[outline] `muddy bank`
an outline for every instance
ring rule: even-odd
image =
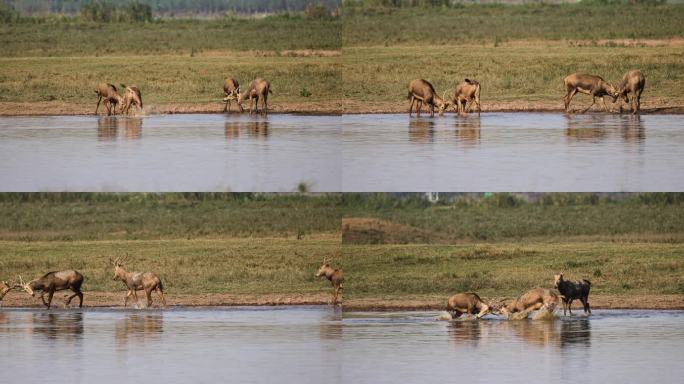
[[[408,102],[404,101],[380,102],[369,102],[349,100],[334,100],[323,102],[287,103],[276,103],[269,105],[269,113],[294,113],[324,115],[349,114],[369,114],[406,113],[408,109]],[[77,104],[61,102],[0,102],[0,116],[45,116],[68,115],[94,115],[95,104]],[[560,113],[564,112],[562,100],[556,101],[520,101],[482,102],[482,112],[547,112]],[[169,103],[167,104],[146,104],[144,115],[165,114],[222,113],[223,103]],[[641,114],[684,114],[684,99],[656,99],[643,100]],[[572,113],[578,113],[589,104],[580,102],[571,106]],[[608,103],[611,113],[619,113],[619,105]],[[590,113],[602,112],[598,104],[591,109]],[[628,107],[623,104],[623,113],[628,113]],[[99,115],[104,116],[105,110],[100,108]],[[235,105],[231,106],[233,113],[237,113]],[[451,109],[447,114],[455,114]]]
[[[329,291],[319,293],[293,294],[266,294],[262,295],[242,294],[166,294],[167,305],[174,306],[270,306],[293,305],[328,305],[331,298]],[[684,295],[592,295],[589,300],[593,309],[639,309],[684,310]],[[419,310],[443,310],[447,297],[381,298],[345,299],[343,307],[345,311],[396,311]],[[84,307],[118,307],[123,305],[124,292],[85,292]],[[17,291],[7,295],[2,302],[3,307],[38,308],[42,306],[38,297],[34,298]],[[53,308],[64,308],[64,298],[69,296],[65,293],[57,292],[53,300]],[[157,296],[153,294],[153,307],[158,306],[159,301]],[[139,293],[139,302],[144,306],[144,293]],[[577,302],[572,306],[581,312],[581,304]],[[72,306],[78,305],[77,299],[73,299]],[[129,305],[134,302],[131,298]]]

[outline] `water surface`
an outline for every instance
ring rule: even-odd
[[[300,183],[306,183],[311,191],[339,191],[341,187],[341,130],[338,116],[271,115],[267,117],[252,117],[245,115],[161,115],[138,118],[96,116],[0,117],[0,191],[7,191],[242,191],[294,191]]]
[[[475,113],[465,117],[454,116],[409,118],[407,114],[375,115],[344,115],[342,170],[344,191],[391,191],[395,192],[448,191],[527,191],[531,192],[556,191],[684,191],[684,119],[679,115],[646,115],[642,116],[603,114],[566,115],[554,113],[486,113],[478,117]]]
[[[0,377],[3,382],[41,382],[44,378],[59,375],[61,383],[118,383],[135,381],[148,383],[193,382],[215,382],[217,378],[233,383],[389,383],[512,382],[544,383],[555,382],[680,382],[684,371],[680,356],[684,343],[684,311],[618,311],[596,310],[592,317],[577,316],[548,321],[508,321],[492,317],[477,321],[435,321],[436,313],[425,312],[367,313],[343,313],[331,307],[285,307],[175,308],[163,311],[108,309],[68,310],[0,310]]]

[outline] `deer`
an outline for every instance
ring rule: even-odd
[[[589,110],[596,102],[596,97],[600,97],[603,105],[604,111],[608,112],[608,107],[606,106],[604,97],[608,96],[613,98],[613,103],[617,100],[618,92],[614,86],[602,78],[598,76],[587,74],[580,74],[576,73],[568,76],[564,79],[564,85],[568,93],[563,98],[565,105],[565,112],[567,113],[572,99],[577,92],[583,93],[592,96],[592,104],[581,112],[583,113]]]
[[[343,269],[336,269],[332,267],[329,263],[327,259],[324,259],[316,274],[315,273],[314,278],[320,278],[324,277],[331,282],[334,290],[333,293],[333,300],[332,304],[334,305],[338,304],[338,300],[341,292],[343,288],[342,286],[344,281],[343,273]]]
[[[123,106],[124,102],[124,97],[119,94],[117,88],[113,84],[107,83],[101,83],[95,88],[95,92],[98,96],[98,100],[95,112],[96,116],[97,115],[100,103],[104,98],[104,104],[107,109],[107,114],[108,116],[112,114],[112,112],[116,113],[115,107],[117,104]]]
[[[164,288],[161,279],[155,274],[151,272],[129,272],[124,269],[124,260],[118,258],[113,262],[110,257],[110,262],[114,268],[114,272],[113,279],[122,281],[128,290],[124,300],[124,306],[125,308],[130,297],[132,294],[137,304],[138,300],[137,291],[144,290],[146,294],[147,302],[147,307],[151,307],[152,303],[152,299],[151,295],[152,291],[156,291],[161,300],[163,306],[167,306],[163,292]]]
[[[224,108],[222,112],[224,113],[226,112],[230,113],[230,105],[232,100],[237,100],[238,95],[240,92],[240,86],[236,79],[228,78],[224,80],[223,88],[225,96],[223,100],[225,104]],[[240,112],[244,111],[241,105],[239,103],[238,106],[240,108]]]
[[[622,80],[618,86],[618,97],[620,97],[627,103],[629,103],[633,114],[637,114],[640,109],[640,98],[645,86],[645,78],[642,72],[638,70],[630,70],[624,75]],[[633,93],[631,104],[628,94]]]
[[[544,308],[550,312],[553,312],[559,300],[559,296],[554,292],[550,290],[541,288],[534,288],[521,296],[513,300],[507,304],[494,309],[508,318],[514,313],[522,312],[525,318],[532,311]]]
[[[129,87],[123,84],[120,84],[124,91],[123,101],[121,104],[121,113],[129,114],[130,107],[135,104],[142,112],[143,105],[141,93],[138,87],[134,86]]]
[[[477,104],[477,108],[478,116],[481,112],[480,96],[481,86],[479,82],[465,78],[462,82],[458,84],[451,99],[451,102],[459,115],[461,114],[470,112],[473,103]]]
[[[250,83],[248,87],[244,92],[238,93],[237,99],[237,103],[241,110],[243,110],[242,105],[246,100],[250,100],[250,116],[253,112],[258,114],[258,105],[260,98],[262,101],[262,112],[265,117],[267,115],[268,105],[268,95],[273,93],[270,88],[270,83],[266,80],[262,78],[257,78]]]
[[[585,279],[576,281],[568,281],[563,279],[563,273],[554,274],[554,286],[557,288],[561,295],[563,306],[563,314],[566,315],[566,308],[572,317],[571,307],[572,303],[575,299],[579,299],[583,305],[584,314],[591,314],[590,304],[589,306],[588,298],[591,286],[591,282]]]
[[[3,281],[1,282],[0,283],[0,306],[2,306],[2,301],[6,294],[12,290],[21,286],[14,281],[11,282]]]
[[[82,308],[83,302],[83,295],[81,288],[85,277],[77,271],[73,270],[64,270],[66,271],[50,272],[46,273],[42,277],[32,280],[27,283],[24,282],[21,276],[19,276],[20,286],[26,292],[35,298],[36,291],[41,291],[40,298],[49,311],[51,307],[52,298],[55,292],[69,289],[75,293],[66,299],[65,306],[69,306],[72,299],[77,296],[79,297],[79,308]],[[44,297],[46,292],[48,296],[47,302]]]
[[[420,117],[423,102],[430,107],[430,116],[434,118],[434,110],[437,106],[439,116],[442,116],[444,111],[449,105],[444,99],[439,97],[431,83],[423,79],[414,79],[409,83],[408,90],[408,99],[410,99],[409,116],[412,114],[414,103],[417,102],[416,107],[418,117]]]
[[[490,306],[483,302],[477,293],[468,292],[466,293],[460,293],[449,297],[447,304],[447,311],[451,314],[452,318],[457,318],[464,314],[474,314],[478,319],[489,313],[492,313]]]

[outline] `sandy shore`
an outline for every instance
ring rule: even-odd
[[[348,100],[339,101],[334,100],[325,102],[287,103],[274,103],[269,106],[269,113],[296,113],[321,115],[356,114],[407,113],[409,104],[405,101],[381,102],[368,102]],[[53,101],[55,102],[0,102],[0,116],[43,116],[66,115],[94,115],[94,104],[77,104]],[[489,102],[482,100],[482,112],[549,112],[560,113],[564,112],[562,102],[559,97],[559,101],[515,101]],[[220,103],[172,103],[170,104],[146,104],[145,115],[168,114],[221,113],[224,105]],[[650,98],[642,102],[641,114],[684,114],[684,99]],[[584,100],[571,106],[571,112],[577,113],[587,105]],[[607,103],[612,113],[619,113],[619,104]],[[597,105],[592,108],[590,112],[601,112],[601,108]],[[623,112],[628,113],[627,106],[623,103]],[[104,109],[100,108],[100,116],[106,115]],[[234,104],[231,109],[236,113]],[[452,110],[447,114],[454,114]]]
[[[305,294],[275,294],[253,295],[221,294],[180,294],[167,294],[167,305],[174,306],[271,306],[294,305],[328,305],[331,298],[329,293],[322,292]],[[684,310],[684,295],[591,295],[590,302],[593,309],[641,309]],[[420,310],[443,310],[447,297],[420,297],[398,298],[369,298],[344,300],[343,307],[344,311],[397,311]],[[84,307],[118,307],[123,305],[124,292],[85,292]],[[5,297],[2,303],[5,308],[19,308],[42,307],[39,297],[33,298],[21,292],[12,292]],[[53,300],[53,307],[63,309],[66,293],[57,292]],[[153,307],[158,305],[158,298],[153,293]],[[144,293],[139,293],[139,300],[144,306]],[[572,306],[581,311],[581,305],[578,301]],[[72,306],[76,305],[78,301],[72,301]]]

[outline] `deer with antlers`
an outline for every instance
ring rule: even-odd
[[[334,289],[333,296],[333,305],[338,304],[340,295],[343,287],[342,286],[344,280],[343,273],[343,269],[336,269],[332,267],[329,263],[328,259],[324,259],[322,264],[314,276],[316,278],[320,278],[324,277],[331,282]]]
[[[156,291],[162,302],[162,306],[166,306],[166,303],[163,291],[163,285],[161,279],[155,274],[151,272],[129,272],[124,269],[124,262],[127,258],[127,255],[124,259],[118,258],[113,262],[110,257],[110,262],[114,268],[114,280],[119,280],[124,283],[128,290],[124,300],[124,307],[126,307],[130,296],[134,296],[135,301],[138,302],[137,291],[144,290],[147,298],[147,307],[151,307],[152,303],[152,299],[151,295],[152,291]]]
[[[21,286],[14,281],[11,282],[4,281],[0,282],[0,306],[2,306],[2,301],[5,295],[10,291],[18,287],[20,287]]]
[[[74,270],[65,270],[67,271],[49,272],[42,276],[27,283],[24,282],[21,276],[19,276],[20,281],[19,286],[34,298],[36,291],[41,291],[40,298],[45,306],[50,309],[53,296],[55,292],[70,289],[75,293],[67,298],[65,305],[68,306],[73,298],[79,296],[79,308],[81,308],[83,303],[83,294],[81,291],[81,285],[83,284],[84,278],[82,274]],[[45,293],[48,293],[47,302],[44,297]]]

